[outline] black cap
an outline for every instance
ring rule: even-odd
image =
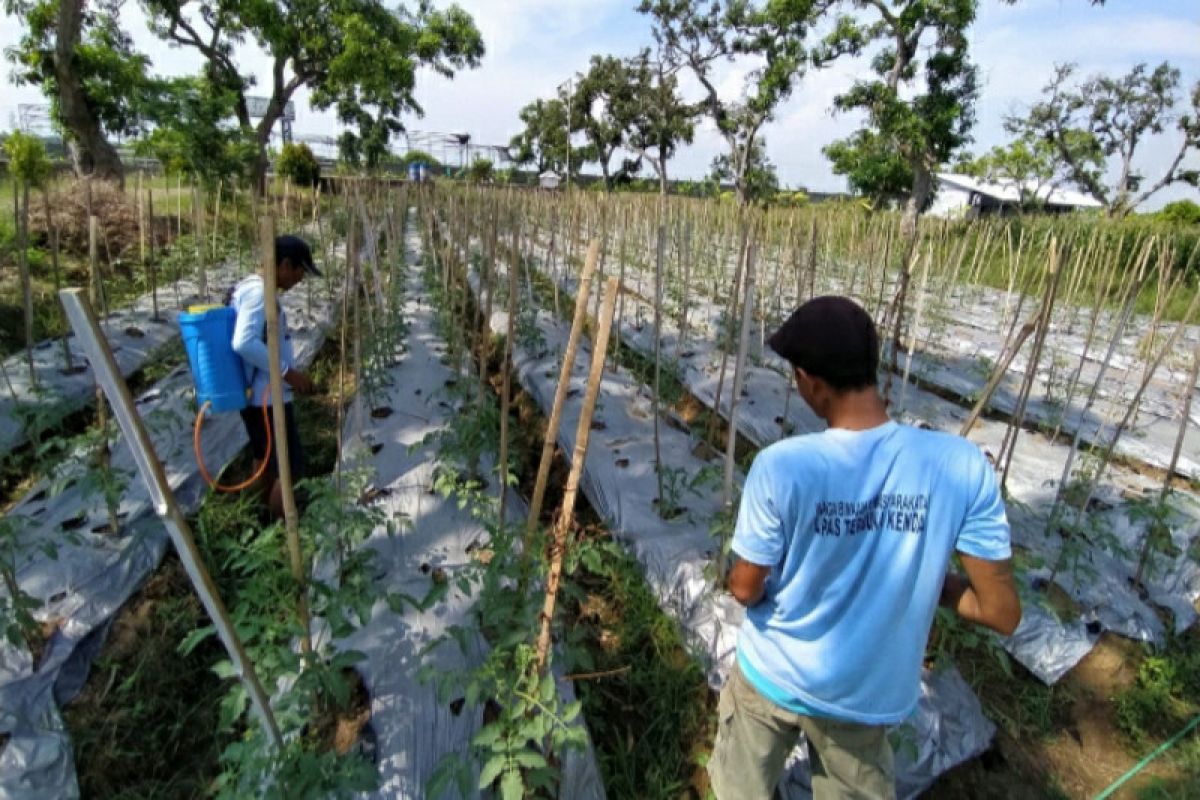
[[[795,310],[789,318],[767,341],[771,349],[796,367],[825,380],[835,388],[858,388],[875,384],[879,355],[879,338],[874,324],[868,313],[850,298],[838,296],[825,296],[812,299]]]
[[[320,278],[322,274],[315,265],[310,247],[303,239],[293,235],[279,235],[275,241],[275,255],[276,263],[280,263],[285,259],[299,265],[307,272]]]

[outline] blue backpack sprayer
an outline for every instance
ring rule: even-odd
[[[193,442],[195,454],[202,476],[213,489],[223,492],[238,492],[255,483],[265,471],[271,456],[272,442],[268,411],[269,396],[264,395],[262,410],[267,436],[267,449],[261,464],[252,476],[242,483],[232,486],[218,484],[210,475],[204,462],[201,445],[202,422],[206,413],[227,413],[247,408],[250,389],[246,380],[242,359],[233,349],[232,341],[236,319],[236,310],[228,305],[192,306],[178,318],[195,388],[199,409],[194,428]]]

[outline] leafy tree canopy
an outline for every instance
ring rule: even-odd
[[[746,185],[746,197],[751,201],[768,202],[778,193],[780,186],[775,168],[768,158],[765,151],[766,143],[760,138],[755,141],[748,158],[748,165],[744,178]],[[713,159],[711,166],[711,180],[716,183],[733,181],[733,170],[729,154],[720,154]]]
[[[276,164],[276,170],[278,174],[301,186],[315,186],[319,182],[321,171],[320,165],[312,151],[305,143],[285,143]]]
[[[1187,226],[1200,226],[1200,204],[1187,199],[1170,202],[1156,213],[1156,218],[1169,224]]]
[[[1044,89],[1042,100],[1032,106],[1025,115],[1007,118],[1006,126],[1011,132],[1050,143],[1071,182],[1103,204],[1109,216],[1124,216],[1161,189],[1176,182],[1200,186],[1200,170],[1183,166],[1190,153],[1200,153],[1200,81],[1191,89],[1188,112],[1176,115],[1175,109],[1180,103],[1180,71],[1165,61],[1152,69],[1146,64],[1138,64],[1123,76],[1096,75],[1075,84],[1076,66],[1069,64],[1056,66],[1054,76]],[[1144,176],[1135,171],[1135,158],[1141,145],[1172,128],[1182,138],[1169,165],[1157,179],[1143,188]]]
[[[523,165],[534,164],[538,173],[551,169],[563,173],[568,160],[568,121],[566,103],[561,99],[556,98],[548,100],[538,99],[522,108],[519,114],[520,119],[525,126],[522,132],[512,138],[509,146],[515,162]],[[573,161],[571,168],[577,170],[577,162]]]
[[[439,11],[426,0],[420,0],[414,9],[391,9],[378,0],[297,0],[284,4],[266,4],[253,0],[142,0],[156,32],[165,40],[193,49],[205,57],[207,75],[214,84],[235,93],[234,111],[242,129],[252,131],[259,148],[254,177],[261,186],[270,132],[298,88],[308,86],[315,108],[335,108],[340,119],[355,129],[338,143],[342,155],[371,166],[383,160],[390,135],[402,129],[401,114],[423,112],[414,96],[416,72],[424,67],[450,77],[456,70],[477,66],[484,52],[482,39],[470,16],[456,5]],[[265,116],[256,124],[251,120],[247,99],[258,79],[242,71],[234,58],[235,44],[250,38],[266,51],[273,62],[266,86],[256,90],[270,97]]]
[[[1050,142],[1025,135],[1017,138],[1007,145],[994,147],[991,151],[977,158],[966,157],[955,166],[956,171],[991,182],[1011,185],[1018,190],[1018,204],[1023,209],[1037,206],[1043,203],[1050,192],[1064,181],[1062,166],[1056,150]]]
[[[907,161],[883,136],[869,129],[864,129],[843,140],[836,141],[823,148],[823,152],[830,161],[834,173],[845,176],[853,192],[869,198],[878,206],[904,200],[909,194],[913,183],[912,170]]]
[[[135,144],[135,151],[140,155],[157,159],[168,173],[188,175],[208,186],[246,176],[256,154],[256,143],[240,128],[230,122],[235,94],[201,77],[172,79],[163,91],[151,113],[159,122],[149,134]]]
[[[40,186],[53,174],[53,166],[47,155],[44,144],[40,138],[31,134],[15,130],[4,139],[3,148],[9,160],[9,169],[13,176],[23,183],[32,186]]]
[[[859,80],[834,102],[839,111],[861,110],[867,113],[869,127],[831,152],[843,155],[843,164],[856,163],[858,176],[875,176],[867,185],[875,186],[877,194],[899,175],[890,153],[898,154],[907,165],[911,177],[904,226],[910,240],[915,233],[917,216],[927,204],[933,190],[932,174],[939,164],[949,161],[954,153],[970,141],[977,91],[976,70],[969,60],[967,31],[975,17],[977,0],[850,0],[852,7],[868,12],[874,19],[842,15],[824,42],[820,58],[828,59],[844,53],[860,54],[871,45],[882,45],[870,62],[875,78]],[[845,159],[856,144],[870,146],[860,150],[855,158]],[[866,166],[866,159],[882,159],[882,163]]]
[[[811,25],[834,0],[797,0],[758,2],[747,0],[713,0],[707,3],[695,3],[688,0],[642,0],[637,10],[653,19],[653,34],[663,60],[677,69],[688,68],[703,88],[701,106],[725,140],[729,151],[729,165],[739,201],[745,203],[749,198],[748,174],[752,149],[761,128],[788,97],[811,59],[803,43]],[[719,64],[749,55],[758,65],[748,71],[739,98],[731,100],[721,97],[715,72]]]

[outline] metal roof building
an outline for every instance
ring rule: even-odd
[[[1014,180],[988,181],[961,174],[949,173],[937,173],[937,194],[927,214],[951,218],[967,218],[989,214],[1009,214],[1018,212],[1021,204],[1021,186]],[[1049,186],[1039,186],[1027,181],[1024,188],[1028,197],[1036,196],[1039,201],[1037,208],[1039,212],[1056,213],[1101,209],[1101,203],[1080,192]]]

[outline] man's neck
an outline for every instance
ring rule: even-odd
[[[829,427],[859,431],[881,426],[889,421],[886,407],[875,386],[866,389],[844,393],[834,400],[826,416],[826,421]]]

